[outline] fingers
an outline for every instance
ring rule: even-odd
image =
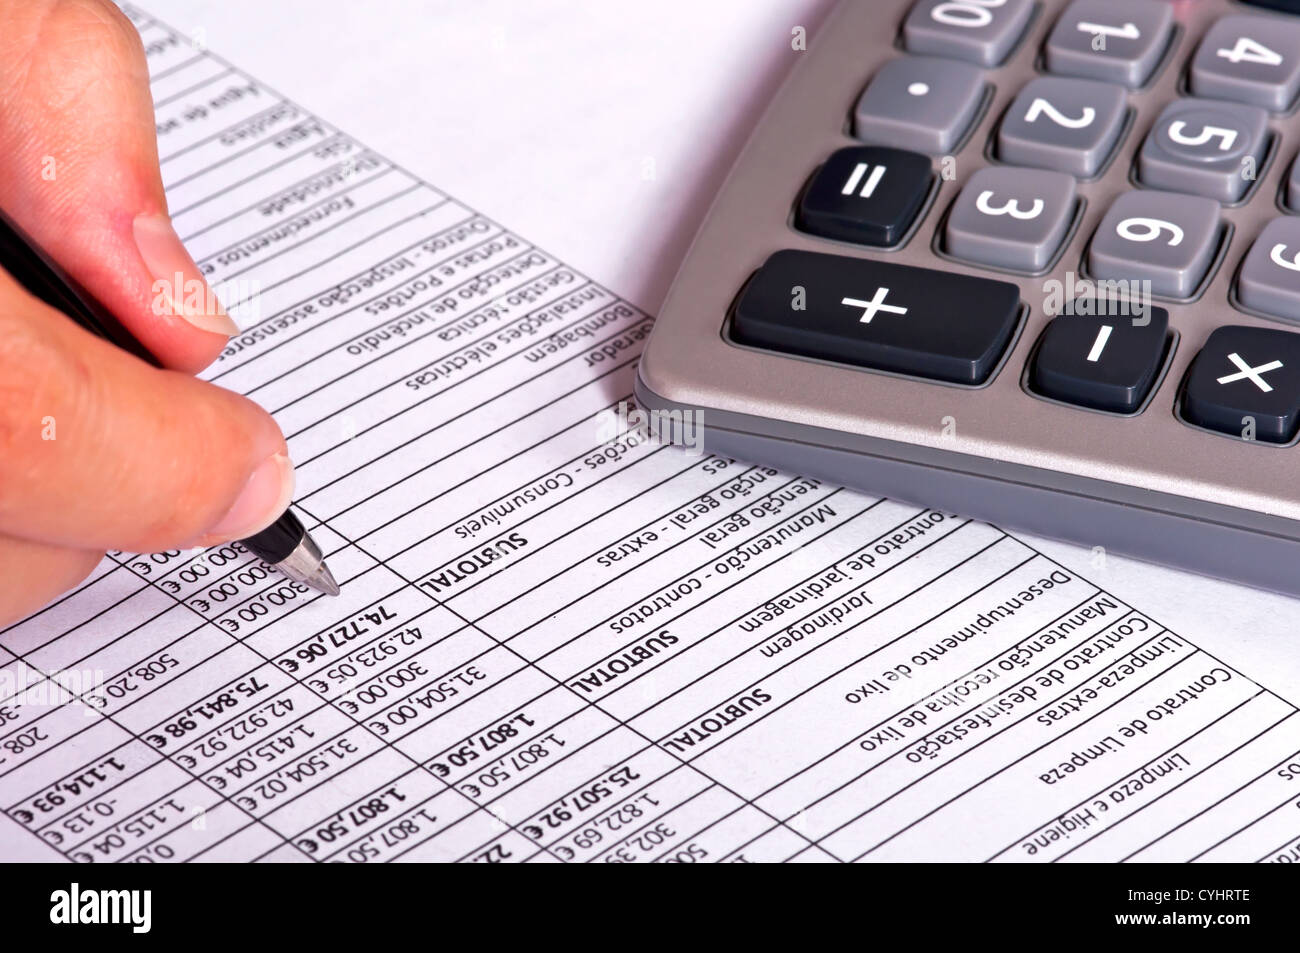
[[[247,537],[272,523],[289,505],[294,478],[282,434],[267,412],[246,398],[175,371],[157,369],[95,337],[26,293],[0,272],[0,534],[72,548],[148,552]]]
[[[86,578],[103,556],[103,552],[68,549],[37,542],[0,536],[0,627],[29,615]]]
[[[17,224],[124,323],[140,341],[168,367],[194,372],[211,362],[237,328],[215,300],[169,222],[158,161],[155,120],[144,53],[136,30],[109,0],[0,0],[0,187],[0,204]]]

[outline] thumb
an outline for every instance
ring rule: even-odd
[[[0,273],[0,535],[67,548],[151,552],[246,538],[269,526],[288,508],[293,490],[293,471],[283,436],[270,416],[254,402],[207,382],[170,370],[156,369],[63,319]]]
[[[210,364],[237,328],[216,301],[170,223],[159,168],[154,114],[146,61],[139,35],[128,19],[108,0],[0,0],[0,184],[0,207],[76,280],[113,312],[165,366],[192,372]]]

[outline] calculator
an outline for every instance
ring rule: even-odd
[[[843,0],[804,49],[792,38],[794,66],[726,180],[676,277],[638,367],[636,400],[661,422],[695,420],[705,449],[926,506],[1295,595],[1300,588],[1300,0]]]

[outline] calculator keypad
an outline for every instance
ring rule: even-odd
[[[1045,275],[1071,239],[1074,222],[1090,220],[1079,184],[1098,180],[1121,150],[1134,186],[1112,198],[1087,239],[1082,258],[1061,267],[1085,272],[1076,298],[1046,324],[1023,371],[1023,386],[1036,396],[1088,410],[1127,415],[1140,413],[1160,383],[1161,371],[1176,342],[1170,312],[1147,302],[1147,296],[1186,302],[1209,289],[1220,256],[1238,255],[1229,296],[1242,311],[1300,325],[1300,158],[1271,115],[1291,109],[1300,98],[1300,18],[1229,14],[1212,23],[1187,57],[1183,90],[1144,125],[1140,142],[1125,142],[1130,116],[1148,116],[1143,98],[1174,38],[1174,5],[1160,0],[1071,0],[1044,31],[1036,75],[1016,91],[985,147],[991,164],[971,170],[933,229],[933,249],[962,266],[1028,275]],[[881,65],[854,104],[851,132],[863,145],[839,148],[817,170],[795,207],[795,226],[808,234],[870,248],[895,249],[910,239],[937,179],[932,157],[947,159],[968,135],[994,78],[986,71],[1018,55],[1035,5],[1031,0],[917,0],[901,23],[904,54]],[[996,370],[1013,338],[1021,309],[1018,286],[961,272],[800,251],[774,252],[743,291],[732,314],[732,339],[743,344],[949,383],[980,385]],[[1289,443],[1300,430],[1300,333],[1230,325],[1211,332],[1177,386],[1181,420],[1206,430],[1274,443]],[[1277,140],[1293,155],[1279,199],[1293,214],[1275,216],[1242,255],[1222,209],[1264,200],[1254,190]],[[1300,0],[1256,0],[1251,6],[1300,12]]]
[[[1258,106],[1276,112],[1285,111],[1300,93],[1300,23],[1279,18],[1242,15],[1224,17],[1215,23],[1205,35],[1191,64],[1189,82],[1192,92],[1199,96],[1214,97]]]
[[[967,182],[954,204],[946,225],[944,242],[946,251],[956,257],[982,264],[1032,273],[1046,268],[1054,257],[1069,229],[1076,203],[1075,179],[1063,173],[1005,167],[988,167],[976,171]]]
[[[878,247],[893,246],[901,240],[923,204],[933,179],[929,158],[916,153],[881,147],[846,147],[836,151],[817,172],[801,200],[796,223],[804,230],[824,237]]]
[[[1140,88],[1150,79],[1168,44],[1173,21],[1173,11],[1168,3],[1134,2],[1130,0],[1074,0],[1064,11],[1048,38],[1044,53],[1046,65],[1050,72],[1119,83],[1130,88]]]
[[[1092,409],[1125,414],[1137,411],[1148,396],[1161,368],[1166,350],[1169,322],[1167,310],[1153,306],[1141,314],[1130,314],[1127,308],[1119,309],[1113,301],[1091,299],[1074,303],[1073,312],[1054,317],[1044,332],[1031,364],[1030,383],[1034,390],[1046,397]]]
[[[937,155],[951,151],[963,137],[977,114],[986,84],[982,71],[966,63],[926,56],[906,56],[888,62],[879,70],[858,99],[854,112],[854,136],[865,142]]]
[[[1124,87],[1115,84],[1061,77],[1038,77],[1026,84],[1007,111],[999,127],[996,143],[997,156],[1002,162],[1053,170],[1084,178],[1096,176],[1112,151],[1123,129],[1127,107]]]
[[[1088,257],[1089,272],[1096,278],[1129,281],[1150,281],[1152,293],[1171,298],[1186,298],[1192,295],[1204,279],[1215,256],[1220,237],[1220,212],[1218,203],[1208,199],[1174,193],[1142,190],[1121,194],[1104,216],[1093,238]]]
[[[1232,203],[1241,199],[1257,176],[1268,146],[1268,116],[1257,106],[1237,105],[1210,100],[1182,99],[1168,105],[1155,122],[1140,151],[1138,161],[1140,182],[1151,187],[1200,195],[1225,203]]]
[[[950,57],[968,61],[984,67],[994,66],[1006,59],[1021,36],[1033,12],[1033,0],[1006,0],[1002,3],[987,3],[954,2],[950,0],[920,0],[912,8],[903,25],[904,46],[909,52]]]
[[[1290,441],[1300,427],[1300,335],[1285,331],[1241,326],[1225,326],[1212,331],[1188,372],[1182,398],[1181,414],[1192,424],[1247,440],[1283,443]]]

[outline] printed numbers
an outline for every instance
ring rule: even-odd
[[[1222,48],[1216,51],[1216,55],[1226,59],[1235,64],[1245,62],[1273,66],[1281,65],[1284,57],[1254,40],[1247,37],[1240,37],[1231,49]]]
[[[1167,230],[1171,235],[1167,243],[1170,247],[1179,245],[1184,237],[1184,230],[1172,223],[1154,218],[1142,217],[1131,217],[1120,222],[1116,230],[1120,237],[1134,242],[1148,242],[1156,240],[1162,232]]]
[[[936,22],[949,26],[968,28],[982,28],[992,22],[993,15],[990,9],[1003,6],[1007,0],[954,0],[939,4],[932,9],[931,16]]]
[[[1295,253],[1290,259],[1284,257],[1287,249],[1287,245],[1283,243],[1278,243],[1273,246],[1270,253],[1270,258],[1272,262],[1284,268],[1295,271],[1300,271],[1300,252]]]
[[[1072,118],[1065,115],[1061,112],[1046,99],[1037,96],[1033,101],[1030,107],[1025,114],[1025,121],[1031,123],[1036,122],[1039,117],[1044,115],[1060,126],[1071,129],[1079,129],[1084,128],[1092,124],[1096,117],[1096,110],[1090,106],[1084,106],[1082,116],[1078,118]]]
[[[976,203],[977,210],[987,215],[994,216],[1009,215],[1015,219],[1026,220],[1036,218],[1044,212],[1045,204],[1042,199],[1034,199],[1030,210],[1020,209],[1018,200],[1009,200],[1001,206],[993,207],[990,203],[995,193],[991,190],[984,190],[978,197]]]
[[[1167,132],[1171,140],[1181,145],[1194,146],[1204,145],[1216,137],[1220,138],[1219,151],[1229,151],[1235,143],[1238,135],[1237,130],[1211,125],[1203,125],[1199,134],[1195,136],[1190,136],[1185,133],[1187,123],[1183,120],[1176,120],[1169,125]]]
[[[1121,27],[1115,27],[1107,25],[1088,22],[1079,22],[1076,27],[1080,31],[1104,36],[1135,40],[1140,38],[1141,34],[1137,25],[1131,22],[1127,22]]]

